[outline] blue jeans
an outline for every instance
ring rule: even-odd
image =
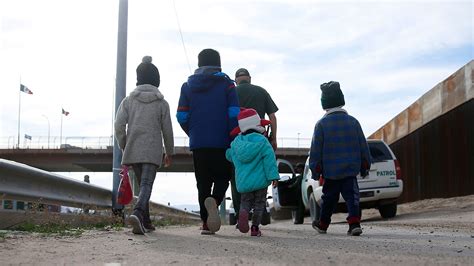
[[[142,222],[147,223],[151,223],[149,211],[149,202],[151,195],[153,185],[158,167],[159,166],[149,163],[141,163],[137,164],[133,164],[132,166],[138,181],[140,189],[137,202],[134,208],[134,215],[137,211],[143,220]]]
[[[323,192],[322,199],[320,222],[328,226],[331,222],[331,217],[334,210],[339,199],[339,195],[341,194],[345,201],[347,206],[348,211],[348,215],[347,219],[349,223],[360,222],[359,209],[359,189],[356,177],[347,177],[340,180],[335,180],[325,179],[322,191]]]

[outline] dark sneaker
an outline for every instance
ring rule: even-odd
[[[221,221],[219,216],[218,213],[217,205],[215,199],[212,197],[208,197],[207,199],[206,197],[204,204],[208,214],[207,222],[206,223],[209,229],[209,231],[214,232],[212,233],[219,231],[219,230],[221,226]]]
[[[132,232],[135,234],[145,235],[145,229],[142,222],[141,215],[138,215],[140,214],[134,212],[134,214],[130,215],[127,220],[128,224],[130,224],[132,227]]]
[[[355,224],[351,224],[349,225],[349,229],[347,233],[347,234],[353,236],[358,236],[362,234],[362,230],[359,223],[353,223]]]
[[[321,234],[326,234],[327,232],[327,227],[325,227],[321,226],[320,222],[318,221],[313,221],[312,223],[312,227]]]
[[[251,236],[255,236],[260,237],[262,235],[260,230],[258,226],[252,225],[251,230]]]
[[[238,228],[241,233],[247,233],[249,230],[248,218],[249,214],[247,210],[246,211],[245,209],[240,211],[238,221]]]
[[[212,235],[216,233],[210,231],[206,223],[203,223],[202,227],[201,228],[201,234],[204,235]]]
[[[156,229],[156,228],[151,222],[147,223],[149,222],[144,222],[143,225],[145,229],[148,232],[157,230]]]

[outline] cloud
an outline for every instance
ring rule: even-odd
[[[223,70],[232,77],[237,67],[249,68],[255,83],[268,89],[279,108],[279,135],[291,137],[300,131],[302,136],[311,137],[314,122],[321,116],[319,84],[331,80],[339,80],[343,86],[349,107],[358,114],[363,109],[371,113],[378,112],[376,102],[399,98],[400,104],[377,120],[361,117],[368,126],[363,129],[370,132],[390,119],[406,105],[407,99],[415,99],[455,71],[472,58],[472,39],[472,13],[470,1],[446,2],[372,1],[355,4],[349,1],[244,1],[234,2],[208,1],[175,1],[187,52],[187,58],[182,46],[172,2],[134,1],[129,3],[127,93],[135,87],[135,69],[143,55],[152,55],[161,73],[162,83],[161,88],[172,110],[176,109],[181,85],[197,64],[197,55],[202,48],[212,47],[218,49],[222,58]],[[117,25],[118,6],[116,1],[84,1],[64,4],[59,1],[27,2],[31,9],[25,10],[22,3],[3,4],[2,43],[0,69],[3,98],[2,103],[2,136],[15,135],[19,78],[36,93],[22,104],[22,124],[27,128],[35,128],[46,121],[34,110],[39,110],[50,118],[54,133],[58,131],[60,117],[57,113],[61,106],[71,112],[65,134],[92,135],[110,135],[115,81]],[[175,135],[185,135],[174,122]],[[62,12],[51,11],[54,6]],[[425,59],[437,57],[436,61]]]

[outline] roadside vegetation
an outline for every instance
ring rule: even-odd
[[[7,234],[8,233],[4,231],[0,231],[0,242],[4,242]]]
[[[57,223],[35,224],[31,222],[26,222],[10,228],[9,230],[0,231],[0,242],[4,242],[9,233],[17,232],[34,233],[47,237],[78,237],[88,230],[111,231],[120,231],[127,227],[121,222],[109,223],[104,223],[104,222],[86,225],[76,226],[65,223]],[[153,224],[158,227],[176,226],[178,225],[185,226],[190,224],[188,223],[174,219],[166,218],[155,220],[154,219]]]
[[[21,234],[32,234],[44,237],[79,237],[90,230],[107,231],[120,231],[128,227],[124,222],[125,215],[132,212],[131,205],[126,206],[122,213],[113,213],[108,210],[97,210],[93,206],[89,206],[85,214],[81,208],[76,208],[75,212],[67,213],[50,212],[43,203],[31,203],[26,209],[22,217],[11,220],[17,223],[7,225],[6,230],[0,230],[0,242],[4,242],[14,235]],[[161,214],[152,217],[154,225],[158,228],[172,226],[184,226],[192,224],[196,224],[196,221],[180,214],[176,215],[164,216]]]
[[[121,223],[111,224],[97,223],[99,224],[88,225],[76,226],[65,224],[50,223],[44,224],[35,224],[27,222],[16,226],[10,229],[17,231],[32,233],[37,233],[43,236],[56,236],[77,237],[82,235],[85,231],[90,230],[105,230],[109,231],[112,230],[119,231],[123,229],[123,225]]]

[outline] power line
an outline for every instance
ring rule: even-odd
[[[187,61],[188,67],[190,74],[192,74],[192,72],[189,60],[187,53],[186,47],[185,45],[183,36],[177,11],[175,3],[175,0],[173,0],[173,5],[176,18],[179,31],[181,39],[184,52],[185,56]]]

